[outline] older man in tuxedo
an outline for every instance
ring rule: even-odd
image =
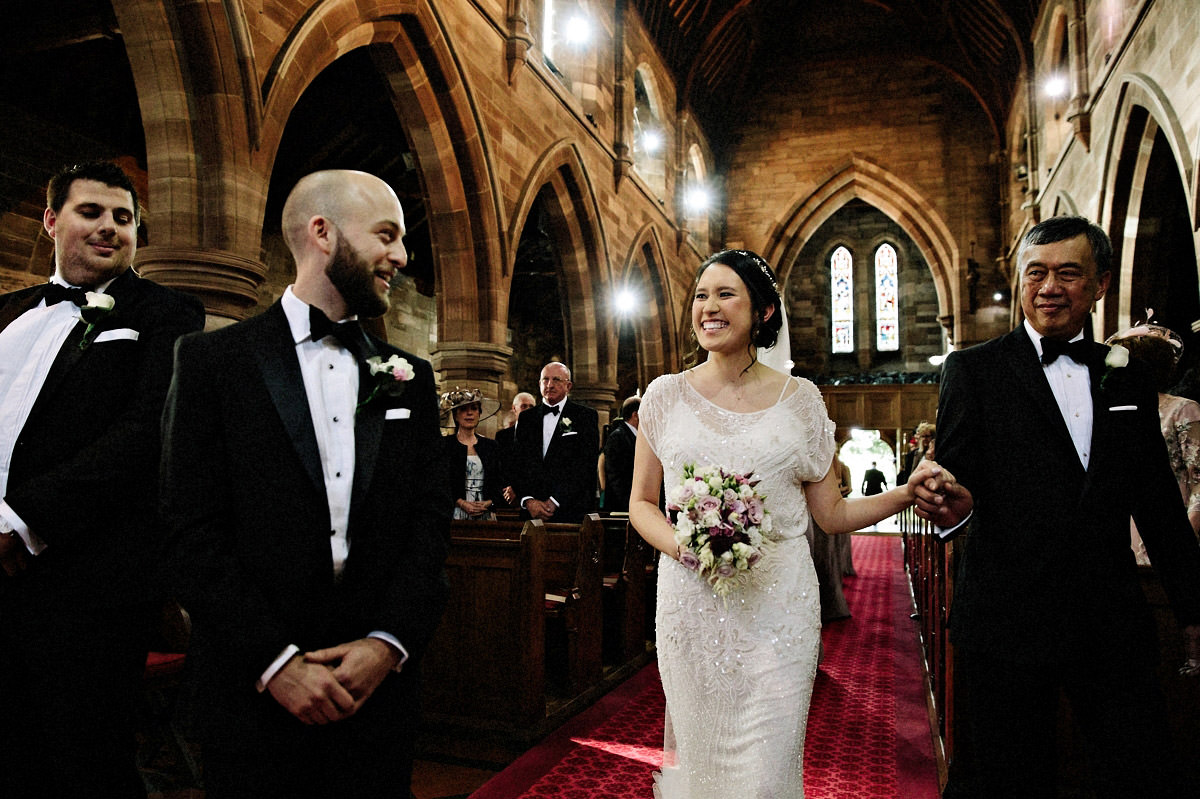
[[[570,370],[562,363],[552,362],[543,366],[539,382],[543,403],[522,413],[516,426],[515,443],[517,471],[514,489],[520,505],[530,517],[557,522],[580,523],[585,515],[596,508],[596,464],[599,453],[598,417],[595,411],[568,398],[572,383]]]
[[[969,788],[952,779],[946,796],[999,797],[1055,797],[1056,714],[1064,693],[1088,747],[1097,797],[1194,796],[1198,786],[1181,789],[1155,670],[1158,646],[1129,541],[1129,517],[1136,519],[1184,633],[1191,664],[1200,662],[1200,552],[1180,500],[1159,427],[1153,383],[1084,336],[1092,305],[1104,296],[1110,282],[1111,245],[1104,231],[1081,217],[1057,217],[1031,228],[1017,252],[1024,324],[1000,338],[951,354],[944,365],[938,412],[938,461],[958,479],[942,497],[922,496],[917,507],[946,537],[966,528],[951,612],[951,634],[961,660],[954,689],[966,700],[973,780]]]
[[[309,174],[296,184],[283,206],[282,231],[296,263],[296,279],[279,301],[261,315],[215,332],[180,340],[165,418],[164,503],[171,530],[172,570],[179,599],[192,616],[206,782],[209,797],[407,796],[417,712],[417,664],[441,617],[447,592],[443,571],[451,498],[445,483],[433,373],[428,363],[364,333],[357,318],[379,316],[389,308],[390,280],[406,263],[404,216],[395,193],[383,180],[363,172],[332,170]]]
[[[170,378],[172,349],[179,335],[202,328],[205,314],[199,301],[140,278],[132,268],[139,217],[137,193],[128,176],[113,163],[89,162],[62,170],[49,184],[43,227],[54,241],[55,267],[51,282],[0,296],[0,567],[0,796],[145,796],[134,762],[134,719],[157,596],[154,578],[160,552],[156,486],[160,453],[159,422]]]

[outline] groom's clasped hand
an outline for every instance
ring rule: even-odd
[[[951,472],[932,460],[921,460],[907,482],[913,494],[915,510],[918,516],[942,527],[956,526],[970,511],[971,499],[969,492],[958,483]]]

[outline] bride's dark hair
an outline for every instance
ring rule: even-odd
[[[748,288],[752,311],[750,338],[750,352],[753,362],[757,360],[756,349],[773,347],[777,341],[783,318],[782,304],[774,273],[769,264],[760,255],[746,250],[733,249],[716,252],[699,265],[692,287],[692,297],[704,271],[713,264],[721,264],[733,270]],[[690,361],[699,362],[700,347],[693,330],[692,339],[695,349]],[[770,307],[775,309],[772,315],[764,321],[764,317]]]

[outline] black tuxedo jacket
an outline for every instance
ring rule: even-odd
[[[1032,343],[1023,326],[1002,337],[948,356],[939,395],[937,457],[974,496],[974,509],[961,557],[950,622],[954,641],[978,650],[1002,652],[1012,659],[1037,661],[1087,650],[1099,657],[1156,658],[1158,649],[1129,539],[1129,517],[1134,516],[1181,624],[1200,622],[1200,549],[1188,523],[1159,428],[1156,393],[1134,363],[1123,369],[1108,369],[1103,362],[1109,348],[1096,343],[1090,363],[1094,426],[1087,470],[1081,463]]]
[[[307,651],[363,638],[375,630],[393,634],[413,658],[394,679],[413,680],[417,661],[440,619],[447,593],[443,570],[451,500],[448,488],[431,365],[373,338],[379,356],[401,355],[414,365],[415,374],[398,397],[382,393],[362,408],[355,421],[355,468],[348,530],[349,554],[341,580],[335,584],[330,551],[330,518],[318,448],[295,346],[282,306],[277,303],[261,315],[212,333],[180,339],[164,421],[163,497],[170,533],[173,582],[180,600],[193,617],[193,654],[212,731],[220,733],[222,746],[251,745],[270,725],[300,724],[253,686],[263,671],[289,643]]]
[[[88,325],[81,321],[67,336],[15,444],[5,500],[48,546],[17,579],[0,579],[0,598],[20,597],[34,608],[71,607],[81,603],[115,606],[150,601],[150,581],[161,556],[161,532],[157,519],[157,491],[160,450],[159,423],[171,373],[171,353],[178,336],[204,327],[204,309],[196,299],[139,277],[130,269],[112,281],[106,292],[114,299],[114,309],[97,323],[84,350],[78,346]],[[45,284],[0,296],[0,330],[43,299]],[[106,331],[116,337],[100,341]]]
[[[615,423],[609,433],[604,445],[605,467],[604,511],[611,512],[628,512],[631,491],[636,435],[623,420]]]
[[[484,475],[483,499],[492,500],[494,505],[504,505],[502,490],[505,484],[501,482],[500,446],[496,441],[477,434],[476,452],[482,463]],[[466,498],[466,465],[469,454],[467,446],[458,441],[456,432],[443,437],[442,441],[445,451],[448,470],[447,484],[453,501]]]
[[[518,499],[528,496],[544,501],[552,496],[560,505],[553,518],[555,522],[580,523],[586,514],[595,510],[596,469],[599,452],[597,412],[588,407],[566,399],[544,458],[542,454],[543,420],[543,404],[522,412],[516,429],[514,447],[518,465],[513,486]]]

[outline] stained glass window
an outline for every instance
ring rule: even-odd
[[[899,349],[898,314],[898,275],[896,250],[889,244],[885,243],[876,250],[875,259],[876,336],[876,346],[879,351],[895,351]]]
[[[832,349],[834,353],[846,353],[854,351],[853,314],[853,260],[850,252],[845,246],[839,246],[832,254],[830,263],[831,279],[833,338],[832,336]]]

